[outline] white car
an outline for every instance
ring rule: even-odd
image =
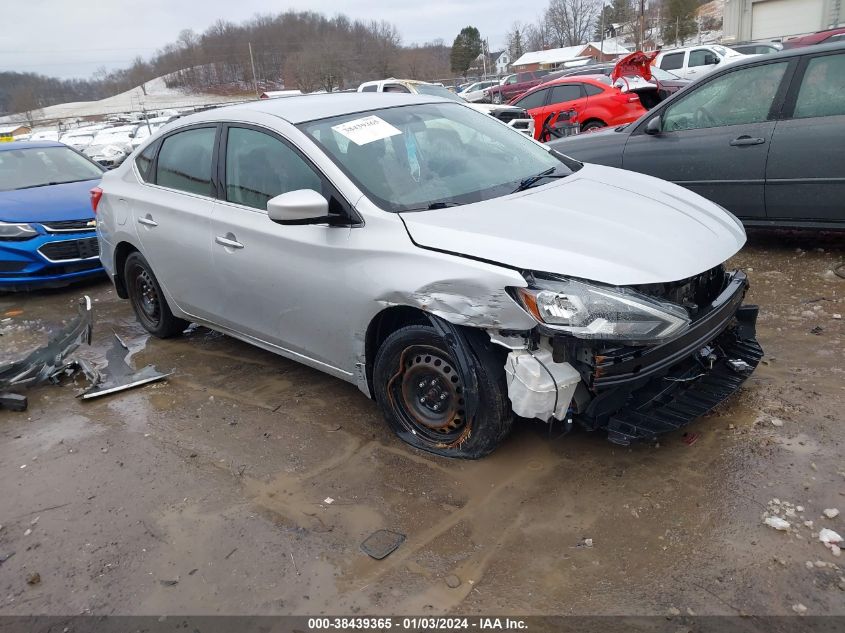
[[[476,458],[489,453],[508,435],[516,416],[607,431],[611,440],[622,444],[679,428],[736,392],[763,355],[755,339],[756,306],[741,306],[748,282],[744,273],[723,268],[746,240],[742,224],[722,208],[679,186],[637,173],[574,161],[465,105],[431,96],[342,93],[257,101],[183,117],[139,147],[133,159],[103,176],[101,186],[92,190],[101,260],[120,297],[129,299],[141,326],[160,338],[176,336],[194,321],[350,382],[378,403],[395,434],[417,448],[446,456]]]
[[[133,149],[131,142],[140,124],[132,124],[103,129],[97,132],[89,145],[84,148],[83,153],[90,158],[105,167],[111,169],[121,164]]]
[[[661,51],[654,60],[652,64],[681,78],[692,80],[705,75],[721,65],[750,57],[725,46],[717,45],[700,45],[696,46]]]
[[[534,121],[524,108],[506,105],[481,103],[471,103],[458,94],[452,92],[441,85],[415,80],[390,78],[384,80],[370,81],[361,84],[357,90],[359,92],[405,93],[435,96],[463,103],[476,110],[492,116],[523,133],[534,138]]]
[[[485,89],[494,86],[499,85],[499,80],[486,80],[473,83],[460,93],[463,98],[469,102],[481,102],[486,98]]]

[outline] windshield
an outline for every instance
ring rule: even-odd
[[[418,93],[431,96],[437,96],[464,103],[465,101],[463,98],[443,87],[430,84],[416,84],[415,87]]]
[[[389,211],[425,210],[431,207],[459,205],[491,199],[512,193],[523,180],[551,169],[555,176],[571,174],[571,170],[542,146],[490,116],[459,105],[440,103],[397,107],[347,115],[300,124],[300,128],[318,143],[330,158],[380,207]]]
[[[102,169],[67,147],[41,147],[0,151],[0,192],[63,183],[99,179],[102,175]]]
[[[662,69],[656,66],[651,66],[650,71],[651,73],[656,79],[664,81],[671,81],[678,80],[681,78],[672,73]]]

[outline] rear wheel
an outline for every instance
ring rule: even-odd
[[[161,288],[145,258],[137,251],[128,256],[124,268],[124,279],[129,298],[137,318],[146,331],[160,338],[168,338],[179,334],[190,325],[187,321],[174,317],[167,303]]]
[[[502,103],[503,99],[502,94],[498,92],[493,94],[492,99],[492,103],[498,105]]]
[[[465,376],[442,337],[430,326],[412,325],[396,331],[385,340],[376,356],[373,378],[375,396],[391,429],[404,441],[418,448],[444,456],[475,459],[492,452],[510,431],[513,419],[506,393],[503,366],[490,359],[480,359],[472,349],[465,351],[473,355],[478,392],[477,414],[471,419],[466,413],[467,385],[472,384],[471,377]]]
[[[588,132],[603,128],[608,126],[602,121],[598,120],[591,120],[582,125],[581,130],[583,132]]]

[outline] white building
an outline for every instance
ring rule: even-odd
[[[503,52],[491,54],[491,58],[495,66],[495,74],[500,75],[507,73],[508,71],[511,60],[508,51],[504,50]]]
[[[753,40],[779,39],[790,36],[801,35],[845,24],[844,0],[726,0],[723,21],[723,42],[727,44],[734,42]]]

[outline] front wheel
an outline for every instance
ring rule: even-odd
[[[474,383],[462,371],[442,337],[430,326],[412,325],[397,330],[384,341],[376,356],[373,377],[374,395],[391,429],[405,442],[423,450],[447,457],[475,459],[491,453],[511,431],[513,418],[506,392],[503,365],[489,358],[480,359],[471,348],[465,352],[472,354],[475,377],[478,388],[478,404],[475,416],[471,419],[466,413],[467,385]]]
[[[124,278],[130,301],[137,318],[146,331],[160,338],[167,338],[177,335],[186,329],[189,323],[174,316],[169,307],[160,286],[147,261],[140,253],[134,252],[127,258],[124,268]]]

